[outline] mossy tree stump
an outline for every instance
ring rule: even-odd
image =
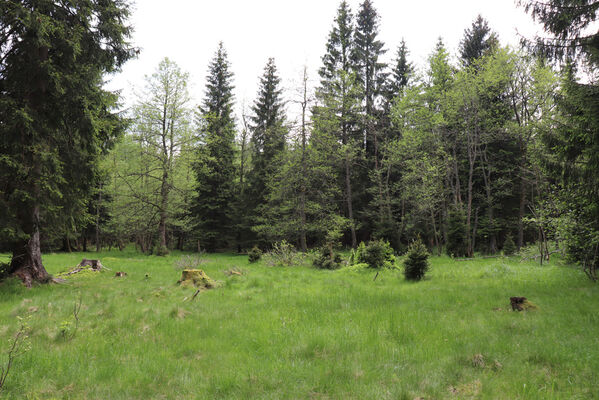
[[[216,287],[216,282],[209,277],[203,270],[199,269],[186,269],[182,271],[181,279],[178,283],[184,286],[193,286],[193,287],[209,289]]]

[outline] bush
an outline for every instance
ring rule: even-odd
[[[460,208],[454,208],[449,212],[448,219],[447,244],[446,249],[447,254],[452,257],[465,257],[467,254],[467,248],[466,225],[464,213]]]
[[[429,254],[425,246],[419,237],[417,240],[411,243],[408,249],[406,260],[404,262],[404,275],[407,280],[415,280],[417,281],[423,279],[429,268],[429,264],[428,260]]]
[[[371,241],[366,246],[362,241],[356,250],[353,259],[353,263],[364,263],[368,264],[370,268],[378,269],[386,267],[387,268],[392,268],[395,262],[395,256],[392,248],[388,242],[381,240],[377,240]]]
[[[510,234],[508,234],[504,242],[503,247],[503,254],[506,256],[510,256],[516,253],[517,248]]]
[[[262,250],[260,249],[256,246],[255,246],[249,251],[248,255],[248,259],[251,264],[260,260],[262,256]]]
[[[293,245],[284,240],[279,243],[275,243],[272,250],[265,254],[264,258],[267,265],[272,266],[294,266],[301,265],[304,260],[304,254],[296,250]]]
[[[9,272],[10,264],[8,263],[4,263],[0,262],[0,282],[9,276]]]
[[[157,256],[165,256],[169,254],[170,253],[167,247],[166,246],[156,245],[153,250],[152,253]]]
[[[331,258],[331,251],[328,247],[323,247],[320,251],[316,258],[314,259],[313,264],[316,268],[333,270],[341,268],[342,259],[339,253],[333,252],[333,256]]]

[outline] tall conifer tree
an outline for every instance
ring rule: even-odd
[[[460,43],[459,50],[461,60],[464,66],[471,66],[478,59],[484,55],[498,44],[498,40],[496,34],[489,28],[488,23],[481,15],[478,15],[476,19],[472,24],[471,28],[465,30],[463,39]]]
[[[327,42],[325,55],[322,57],[323,65],[319,71],[321,82],[317,91],[318,105],[314,110],[315,131],[315,137],[320,137],[320,142],[331,142],[336,141],[342,145],[341,165],[343,180],[343,190],[346,216],[349,220],[352,248],[357,245],[356,227],[354,207],[354,194],[356,173],[352,170],[362,147],[363,139],[358,128],[361,89],[356,77],[354,58],[354,27],[353,16],[346,1],[342,1],[338,9],[334,24]]]
[[[202,143],[198,153],[198,159],[194,166],[198,182],[197,187],[197,197],[192,211],[197,221],[198,233],[206,248],[210,251],[226,246],[230,238],[233,224],[234,183],[235,175],[235,126],[232,108],[233,104],[233,93],[232,74],[226,52],[221,41],[209,68],[204,101],[199,109],[200,137]]]
[[[125,23],[130,12],[125,2],[113,0],[98,0],[59,2],[53,1],[26,2],[13,0],[3,0],[0,4],[0,224],[0,234],[12,248],[10,272],[23,280],[28,287],[35,281],[44,282],[50,278],[42,263],[40,233],[44,225],[64,225],[69,218],[75,219],[85,214],[86,200],[97,177],[97,160],[99,155],[110,147],[116,135],[124,126],[119,117],[111,112],[117,96],[102,89],[103,84],[102,75],[116,70],[134,54],[127,42],[131,30]]]
[[[251,126],[252,132],[251,142],[253,152],[252,157],[253,167],[248,177],[250,201],[254,209],[266,203],[267,191],[267,184],[268,176],[276,170],[276,158],[285,148],[287,130],[284,103],[280,86],[280,81],[274,59],[270,58],[265,66],[263,75],[260,79],[260,85],[257,98],[252,108]]]
[[[397,50],[395,61],[390,76],[389,90],[387,94],[389,101],[400,95],[407,86],[414,72],[414,67],[408,59],[409,51],[404,40],[402,39],[401,43]]]

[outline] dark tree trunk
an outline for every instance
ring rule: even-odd
[[[517,245],[519,251],[523,247],[524,243],[524,222],[525,208],[527,203],[526,196],[526,183],[523,168],[521,170],[522,177],[521,175],[520,180],[520,201],[519,205],[518,228],[518,236]]]
[[[39,206],[34,206],[29,217],[29,223],[24,226],[29,232],[30,236],[29,240],[22,240],[16,243],[13,248],[12,257],[10,267],[11,274],[21,279],[27,287],[31,287],[34,282],[46,283],[50,280],[50,276],[45,269],[42,263],[39,224]]]
[[[355,226],[353,216],[352,192],[350,176],[350,169],[349,162],[346,157],[345,164],[345,175],[346,197],[348,212],[348,217],[350,221],[351,234],[352,248],[356,248],[357,244],[357,240]]]

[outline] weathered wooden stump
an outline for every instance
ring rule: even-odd
[[[100,261],[101,260],[95,260],[83,258],[81,262],[79,263],[77,267],[82,267],[89,266],[94,270],[100,271],[103,267]]]

